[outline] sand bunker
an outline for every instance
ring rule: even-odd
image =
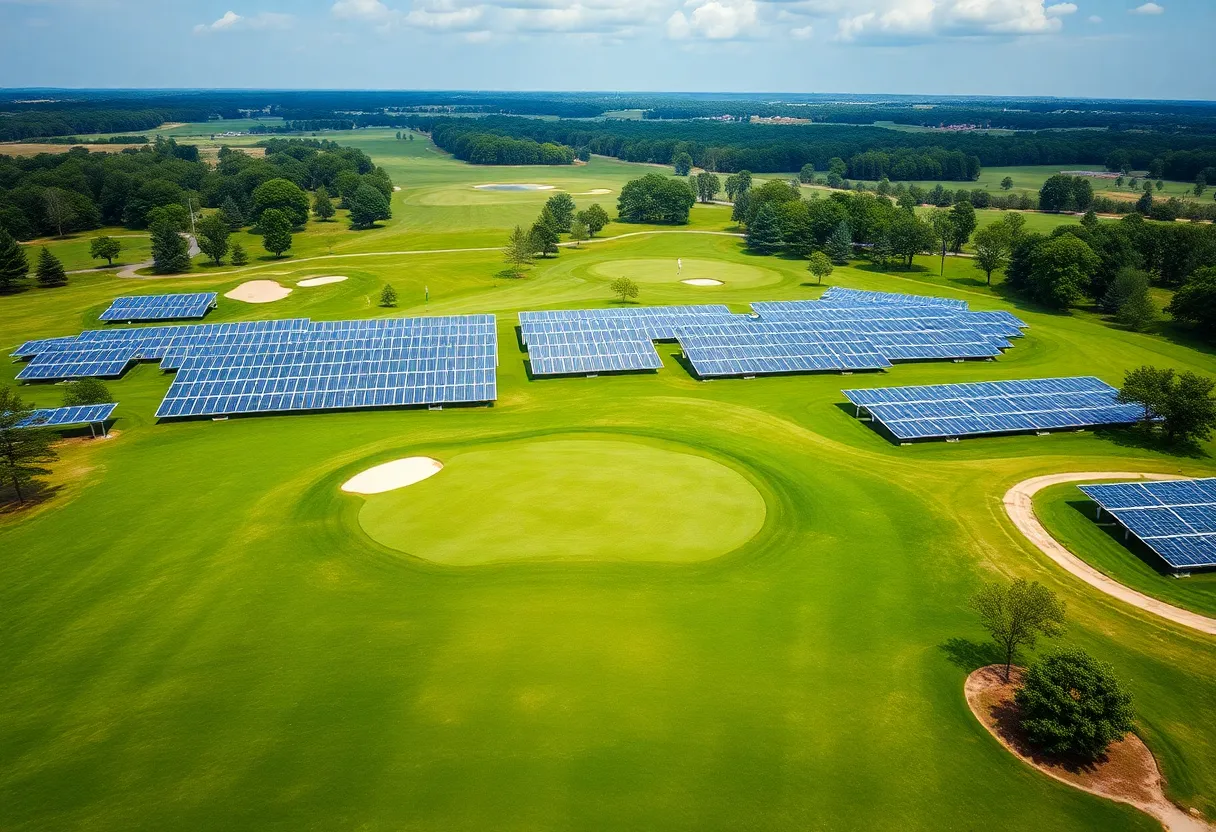
[[[393,186],[393,191],[395,192],[399,192],[403,189],[402,188],[401,186]]]
[[[717,286],[724,285],[723,282],[718,280],[705,278],[696,278],[692,279],[687,279],[680,281],[685,284],[695,286]]]
[[[532,191],[553,190],[556,186],[543,184],[527,183],[519,183],[515,184],[484,184],[472,186],[478,190],[505,191]]]
[[[343,492],[369,495],[387,492],[417,483],[438,473],[443,467],[442,463],[429,457],[411,457],[396,460],[373,467],[356,475],[341,486]]]
[[[272,280],[252,280],[244,283],[226,293],[225,297],[249,303],[267,303],[280,300],[288,296],[293,290]]]
[[[572,195],[601,195],[608,194],[612,192],[610,189],[601,188],[597,188],[584,192],[579,192]]]
[[[305,287],[313,287],[346,281],[348,278],[345,276],[338,276],[323,276],[305,279],[298,282],[298,286]]]

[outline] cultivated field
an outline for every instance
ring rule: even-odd
[[[520,280],[504,276],[499,247],[511,227],[533,221],[548,193],[474,191],[475,183],[549,183],[613,210],[620,186],[647,168],[599,159],[574,168],[476,168],[455,162],[426,143],[368,130],[341,138],[366,150],[402,186],[385,227],[356,234],[342,222],[309,225],[290,257],[145,281],[100,274],[73,277],[70,287],[0,298],[0,347],[92,327],[113,296],[204,289],[222,294],[210,321],[495,312],[499,323],[498,401],[493,407],[341,413],[157,424],[152,415],[171,378],[147,364],[110,386],[121,404],[113,440],[65,443],[52,478],[59,491],[32,512],[0,518],[0,829],[991,829],[1152,830],[1148,816],[1055,783],[1014,758],[972,717],[961,691],[968,672],[993,660],[966,600],[984,579],[1024,577],[1045,582],[1068,602],[1067,642],[1112,663],[1135,695],[1140,732],[1161,763],[1174,800],[1216,816],[1216,725],[1216,657],[1211,640],[1104,597],[1059,569],[1015,531],[1000,502],[1011,484],[1045,473],[1106,469],[1216,476],[1211,457],[1177,458],[1137,445],[1126,432],[1068,433],[895,446],[842,406],[841,388],[1091,374],[1118,385],[1126,369],[1147,363],[1216,375],[1216,357],[1174,335],[1124,333],[1093,313],[1051,314],[1009,300],[963,258],[949,258],[944,279],[927,257],[910,273],[838,268],[826,284],[958,296],[977,309],[1012,309],[1032,327],[1000,361],[903,365],[886,373],[695,381],[680,363],[676,345],[660,346],[665,366],[657,374],[530,380],[516,335],[517,311],[611,304],[610,280],[632,275],[647,305],[815,298],[804,261],[746,254],[723,206],[699,206],[681,231],[610,224],[604,239],[541,261]],[[1212,580],[1160,580],[1104,532],[1067,515],[1080,492],[1045,492],[1049,526],[1093,562],[1144,591],[1211,612]],[[367,498],[341,492],[342,482],[376,464],[413,455],[441,460],[445,470],[409,488]],[[294,290],[284,300],[256,306],[221,297],[248,279],[272,279]],[[21,393],[41,406],[58,404],[61,388],[31,385]],[[374,305],[386,281],[401,295],[400,309]],[[303,288],[300,279],[343,274],[347,281]],[[694,288],[679,279],[710,275],[725,285]],[[2,364],[0,383],[11,384],[20,365]]]

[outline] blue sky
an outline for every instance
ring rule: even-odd
[[[1211,0],[684,0],[118,0],[0,0],[0,86],[147,87],[777,91],[1085,96],[1216,99],[1215,2]]]

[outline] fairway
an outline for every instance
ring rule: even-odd
[[[584,438],[513,442],[459,453],[449,458],[442,472],[423,483],[369,497],[359,513],[359,523],[372,539],[392,549],[438,563],[468,565],[526,560],[693,562],[725,555],[749,540],[762,526],[766,512],[763,497],[743,475],[718,461],[669,445],[654,445],[626,438]]]
[[[591,273],[608,280],[625,277],[642,284],[667,284],[678,285],[684,280],[716,280],[735,288],[761,286],[782,282],[781,273],[760,266],[692,258],[682,258],[683,268],[678,268],[676,259],[667,260],[649,259],[640,260],[630,259],[601,262],[592,267]]]

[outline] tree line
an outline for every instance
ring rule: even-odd
[[[481,129],[474,123],[455,121],[437,124],[431,135],[432,141],[439,147],[461,160],[472,164],[495,165],[568,165],[574,163],[575,151],[567,146],[550,142],[540,143],[529,138],[516,138]]]

